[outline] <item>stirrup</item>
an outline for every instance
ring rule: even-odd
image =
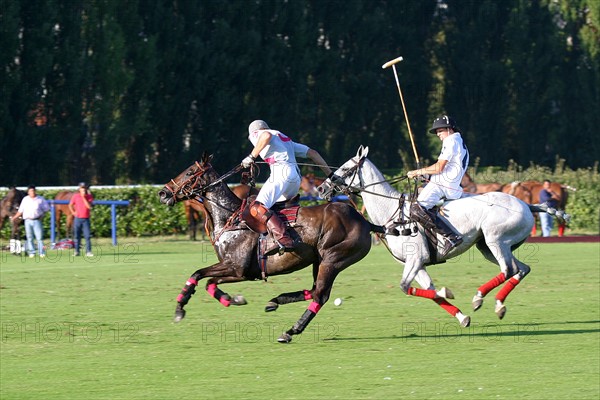
[[[439,251],[439,255],[442,257],[446,256],[452,249],[460,245],[463,241],[462,237],[458,236],[454,236],[453,238],[447,237],[443,238],[445,243],[443,249]]]
[[[294,245],[288,246],[290,245],[286,246],[283,245],[277,241],[275,241],[275,245],[264,253],[265,256],[269,256],[277,254],[282,255],[287,252],[293,252],[295,249]]]

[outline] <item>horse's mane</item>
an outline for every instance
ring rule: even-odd
[[[370,169],[370,171],[373,175],[380,184],[384,192],[381,195],[394,198],[399,198],[403,195],[391,185],[387,180],[381,171],[379,171],[372,161],[367,158],[365,158],[363,166],[363,171],[366,164]]]

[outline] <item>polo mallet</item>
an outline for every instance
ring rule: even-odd
[[[382,65],[382,70],[392,66],[394,74],[397,87],[399,93],[404,114],[408,129],[409,135],[411,142],[413,151],[416,161],[417,168],[420,168],[420,161],[415,144],[414,139],[409,121],[407,112],[404,101],[402,92],[400,86],[395,64],[403,61],[403,57],[401,56],[397,58],[389,61]]]

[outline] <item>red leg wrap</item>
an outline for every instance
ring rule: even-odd
[[[430,299],[434,299],[436,295],[436,291],[435,290],[427,289],[420,289],[412,287],[408,289],[408,294],[414,296],[426,298]]]
[[[513,277],[508,281],[506,283],[498,293],[495,298],[503,303],[505,299],[508,295],[520,282],[519,280],[514,277]]]
[[[460,311],[457,307],[449,303],[449,302],[442,298],[438,298],[433,300],[451,315],[454,316]]]
[[[493,278],[489,281],[480,287],[478,290],[482,295],[483,296],[487,295],[490,291],[499,286],[504,282],[505,282],[506,278],[504,274],[500,272],[500,274]]]

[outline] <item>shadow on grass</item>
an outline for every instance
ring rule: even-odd
[[[569,321],[554,323],[537,323],[504,325],[498,324],[473,324],[467,328],[461,328],[455,323],[404,323],[399,327],[403,335],[397,335],[377,337],[364,337],[344,338],[336,337],[323,339],[323,341],[350,341],[383,340],[443,340],[452,341],[467,338],[471,341],[475,338],[480,338],[488,340],[498,340],[502,338],[513,338],[519,341],[533,340],[534,337],[563,335],[572,335],[596,333],[600,333],[600,328],[578,329],[542,329],[541,326],[595,324],[600,324],[600,320],[592,320],[588,321]]]

